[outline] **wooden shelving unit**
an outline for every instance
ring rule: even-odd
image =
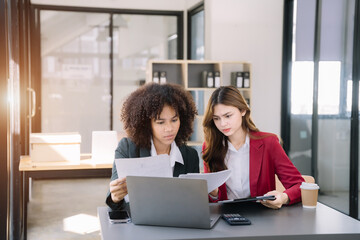
[[[247,62],[235,61],[210,61],[188,60],[149,60],[146,75],[146,82],[153,82],[154,71],[159,73],[164,72],[166,73],[166,81],[172,83],[182,85],[186,90],[190,91],[193,96],[198,109],[198,114],[199,114],[195,120],[194,127],[194,132],[187,145],[201,147],[204,140],[202,126],[202,119],[208,100],[212,93],[217,88],[213,87],[208,87],[204,86],[203,71],[212,72],[219,72],[220,76],[220,86],[224,86],[231,85],[231,78],[232,72],[249,72],[249,87],[245,88],[238,88],[251,105],[251,97],[252,77],[251,64]]]

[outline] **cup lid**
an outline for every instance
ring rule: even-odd
[[[313,190],[318,189],[320,188],[318,184],[314,183],[312,183],[302,182],[302,183],[300,187],[302,189],[308,189]]]

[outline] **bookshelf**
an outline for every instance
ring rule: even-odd
[[[198,115],[195,120],[194,125],[194,132],[187,144],[194,147],[200,152],[204,137],[202,127],[202,121],[206,105],[213,91],[216,89],[215,84],[215,79],[213,79],[213,85],[208,84],[207,78],[211,72],[213,77],[218,76],[217,83],[218,86],[236,85],[241,78],[236,78],[236,76],[243,76],[247,74],[246,86],[243,78],[241,86],[238,88],[247,101],[250,106],[251,102],[251,97],[252,77],[251,64],[248,62],[236,61],[223,61],[189,60],[149,60],[146,73],[146,82],[160,82],[160,74],[166,75],[166,82],[173,83],[181,85],[192,94],[198,110]]]

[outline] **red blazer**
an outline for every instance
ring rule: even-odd
[[[263,195],[270,191],[275,190],[275,173],[286,189],[284,192],[288,195],[290,201],[289,204],[293,204],[301,201],[301,196],[300,185],[304,180],[299,172],[287,156],[279,142],[278,138],[274,135],[270,135],[259,139],[250,138],[250,155],[249,172],[250,192],[252,197]],[[226,182],[223,185],[219,187],[218,201],[228,199],[227,197]],[[252,135],[261,137],[263,135],[269,133],[259,132],[252,132]],[[209,172],[208,165],[204,162],[204,172]],[[204,142],[203,148],[204,150],[205,144]],[[211,198],[209,198],[212,202]]]

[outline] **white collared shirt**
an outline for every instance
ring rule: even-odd
[[[228,143],[228,149],[227,153],[225,157],[225,163],[228,169],[232,170],[230,177],[226,182],[227,191],[228,199],[243,198],[250,196],[249,171],[250,149],[250,140],[247,134],[244,145],[241,146],[239,150],[236,150],[229,140]]]
[[[170,162],[173,172],[174,170],[175,162],[177,162],[183,165],[184,165],[184,163],[183,158],[178,146],[176,144],[174,140],[171,145],[170,156]],[[158,155],[152,139],[151,140],[151,153],[150,151],[151,156],[156,156]]]

